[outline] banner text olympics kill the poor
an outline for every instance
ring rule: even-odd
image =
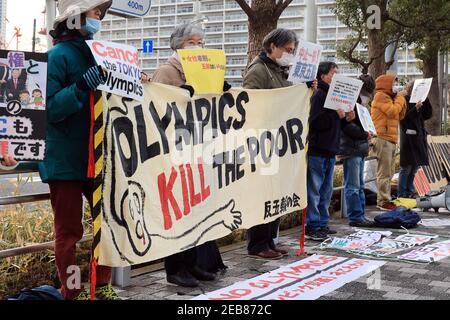
[[[305,84],[274,90],[253,90],[233,89],[221,95],[206,95],[190,97],[188,91],[165,85],[153,83],[145,86],[145,95],[143,103],[109,94],[104,94],[105,114],[103,208],[99,261],[101,265],[124,266],[158,259],[227,235],[234,230],[271,222],[283,215],[306,207],[306,161],[305,148],[307,132],[307,121],[310,107],[308,90]]]

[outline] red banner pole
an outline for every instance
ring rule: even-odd
[[[302,210],[301,227],[301,233],[299,241],[300,245],[300,249],[297,252],[297,256],[304,255],[305,253],[304,244],[305,240],[306,220],[306,214],[307,208],[305,208]]]

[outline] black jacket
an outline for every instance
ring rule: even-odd
[[[339,155],[351,157],[357,156],[362,157],[367,157],[369,150],[368,133],[364,131],[364,129],[357,114],[356,117],[353,121],[349,122],[342,122],[342,129],[340,143]],[[358,103],[362,103],[359,97],[358,99]]]
[[[406,96],[407,106],[406,117],[400,122],[400,162],[401,166],[407,166],[411,165],[415,166],[428,165],[428,164],[427,133],[425,129],[424,122],[432,117],[432,107],[428,99],[425,100],[421,109],[418,112],[414,103],[409,103],[410,97]]]
[[[17,81],[17,86],[14,86],[14,81],[13,79],[9,79],[6,84],[6,89],[7,101],[16,100],[18,101],[20,96],[20,92],[26,89],[26,82],[19,78]],[[11,93],[12,97],[9,96]]]
[[[333,157],[337,154],[339,150],[341,127],[341,121],[336,111],[334,110],[324,108],[326,97],[329,89],[329,85],[319,79],[318,84],[318,88],[311,99],[311,109],[309,119],[309,134],[308,138],[309,144],[308,155],[326,157]]]

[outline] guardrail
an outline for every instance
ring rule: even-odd
[[[53,250],[55,242],[53,241],[43,243],[30,245],[22,247],[14,248],[0,251],[0,259],[49,250]],[[0,198],[0,205],[10,205],[50,200],[50,193],[38,193],[34,194],[24,195]],[[123,288],[129,285],[131,276],[131,267],[124,267],[122,268],[113,268],[113,283]],[[341,217],[347,217],[347,209],[345,201],[344,186],[341,186],[333,188],[333,192],[337,191],[341,191]],[[36,173],[36,171],[30,170],[24,170],[20,171],[16,170],[8,171],[4,171],[0,170],[0,176],[8,174]],[[92,235],[86,235],[77,243],[82,243],[90,241],[92,239]],[[369,183],[375,181],[376,177],[365,181],[365,183]],[[376,159],[374,157],[368,157],[367,161]],[[337,165],[342,164],[338,162]]]

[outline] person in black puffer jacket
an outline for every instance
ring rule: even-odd
[[[358,116],[352,122],[342,122],[342,130],[340,140],[340,146],[338,156],[338,160],[343,160],[344,174],[344,190],[348,216],[350,226],[361,227],[374,227],[375,223],[365,218],[364,167],[364,163],[369,151],[369,140],[373,137],[373,133],[365,131]],[[361,98],[358,98],[358,103],[362,102]]]
[[[315,241],[322,241],[328,238],[328,235],[336,233],[336,231],[330,229],[328,225],[329,219],[329,209],[333,188],[333,175],[335,163],[335,157],[339,150],[340,136],[342,122],[352,121],[356,115],[353,111],[346,114],[344,110],[332,110],[324,107],[327,95],[334,76],[338,71],[338,66],[332,62],[320,62],[317,77],[318,83],[318,87],[311,99],[311,109],[309,119],[308,150],[307,191],[308,202],[306,228],[306,238]]]

